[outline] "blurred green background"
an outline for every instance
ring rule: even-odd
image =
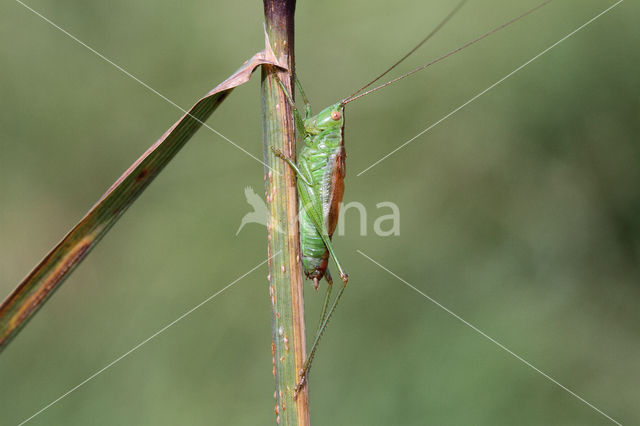
[[[640,424],[640,316],[637,307],[640,296],[640,54],[639,5],[627,1],[360,177],[356,174],[614,3],[600,0],[557,1],[514,26],[422,73],[348,106],[346,138],[348,157],[345,202],[358,201],[367,208],[367,236],[361,236],[359,216],[349,210],[346,234],[334,240],[352,280],[321,347],[311,375],[312,422],[317,425],[604,425],[613,423],[355,252],[358,248],[623,424]],[[266,229],[250,223],[235,237],[241,219],[250,209],[243,194],[247,185],[262,193],[263,167],[205,128],[198,133],[0,357],[0,425],[17,424],[263,260],[266,255]],[[0,297],[4,297],[95,202],[111,184],[182,113],[14,1],[0,5],[1,156]],[[267,271],[264,266],[31,421],[32,425],[258,425],[274,423]],[[183,107],[188,107],[262,47],[262,2],[29,0],[29,5]],[[316,111],[348,95],[405,53],[448,13],[454,1],[330,1],[298,1],[296,47],[298,72]],[[397,72],[422,64],[532,7],[538,0],[469,2],[456,18]],[[249,84],[238,88],[208,123],[259,158],[262,154],[258,74]],[[373,221],[388,211],[375,208],[380,201],[397,203],[401,212],[400,237],[379,237],[373,233]],[[311,328],[315,323],[322,297],[307,287],[306,305]]]

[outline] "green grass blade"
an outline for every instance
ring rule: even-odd
[[[259,65],[266,64],[278,65],[267,40],[266,49],[256,54],[231,76],[201,99],[138,159],[122,175],[62,240],[46,256],[12,292],[0,306],[0,352],[9,342],[87,255],[127,209],[184,145],[197,131],[234,88],[248,81],[252,73]]]

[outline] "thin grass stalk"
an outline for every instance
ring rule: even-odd
[[[276,148],[295,159],[295,136],[291,110],[276,78],[277,73],[292,94],[292,74],[271,66],[264,66],[262,73],[263,148],[264,161],[270,167],[265,169],[265,186],[268,211],[268,253],[270,257],[277,253],[269,263],[269,292],[272,310],[272,338],[273,372],[275,380],[275,409],[276,423],[282,425],[309,425],[308,394],[306,386],[294,400],[293,396],[299,371],[304,364],[306,353],[302,274],[300,263],[296,178],[290,167],[280,159],[274,156],[271,147]],[[287,64],[289,70],[294,70],[294,22],[295,0],[264,0],[266,27],[278,63]]]

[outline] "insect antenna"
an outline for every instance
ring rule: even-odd
[[[410,56],[417,50],[427,41],[433,37],[461,8],[468,0],[461,0],[457,5],[430,33],[413,48],[406,54],[391,66],[375,78],[359,89],[345,99],[348,99],[353,97],[377,81],[388,73],[405,60]]]
[[[341,104],[344,105],[357,99],[372,93],[407,77],[441,61],[455,54],[501,30],[522,19],[548,4],[554,0],[546,0],[535,7],[527,11],[505,23],[478,37],[447,53],[444,55],[426,64],[418,67],[404,74],[385,83],[361,93],[362,89],[360,90],[341,101]],[[371,83],[365,87],[366,89]]]

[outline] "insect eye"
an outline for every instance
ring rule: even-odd
[[[338,121],[341,117],[341,115],[339,111],[332,111],[331,114],[332,119],[336,121]]]

